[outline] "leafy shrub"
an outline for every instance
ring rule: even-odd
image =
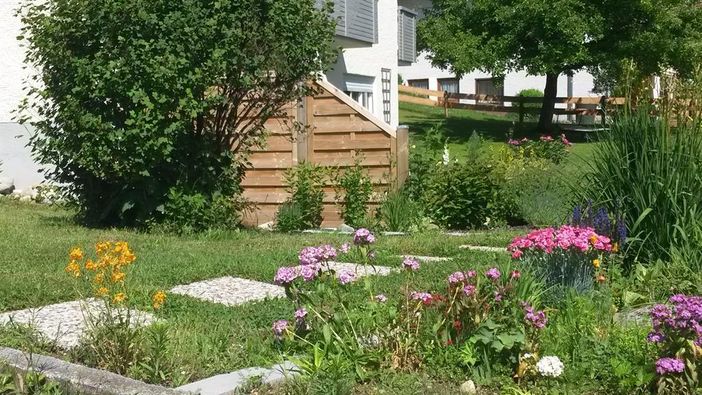
[[[318,228],[322,222],[322,217],[324,198],[324,185],[327,178],[327,171],[325,168],[308,163],[301,163],[295,167],[287,170],[284,177],[287,191],[291,196],[286,203],[280,207],[275,219],[279,220],[282,219],[282,223],[277,223],[276,226],[285,231]],[[300,214],[298,218],[294,218],[296,214]]]
[[[423,203],[429,216],[438,224],[451,229],[466,229],[480,227],[494,214],[491,207],[497,192],[497,186],[490,177],[490,169],[482,163],[472,162],[452,163],[445,165],[435,165],[423,195]]]
[[[335,177],[336,197],[337,202],[341,202],[341,215],[345,223],[353,228],[367,226],[368,207],[373,191],[373,187],[372,182],[367,172],[361,163],[361,160],[357,158],[353,166],[342,170],[338,170]]]
[[[528,89],[524,89],[518,92],[516,96],[522,97],[533,98],[543,98],[543,91],[533,88]],[[543,103],[524,103],[523,106],[526,109],[530,110],[541,109]],[[538,119],[538,115],[530,112],[523,115],[526,120],[534,120]]]
[[[409,155],[409,173],[405,183],[404,187],[409,197],[416,201],[421,201],[424,192],[427,188],[430,181],[432,171],[437,164],[441,162],[442,151],[446,143],[447,139],[444,132],[443,125],[438,124],[431,127],[425,134],[423,138],[423,147],[419,148],[413,145]]]
[[[512,256],[540,278],[550,287],[557,286],[564,288],[573,288],[581,293],[593,288],[594,280],[604,281],[604,268],[602,264],[607,260],[612,249],[611,241],[608,237],[599,235],[591,228],[582,228],[565,225],[558,229],[548,228],[535,230],[524,236],[516,237],[507,249],[512,252]]]
[[[688,257],[690,264],[696,264],[702,259],[699,232],[702,207],[702,133],[699,120],[671,129],[666,120],[652,117],[645,108],[619,117],[613,122],[609,131],[601,134],[599,143],[595,146],[585,179],[588,183],[584,189],[579,188],[574,191],[582,201],[592,197],[596,205],[606,207],[609,212],[621,211],[624,221],[629,227],[630,243],[627,258],[629,265],[637,258],[641,261],[669,260],[672,251],[677,250]]]
[[[232,196],[225,196],[218,192],[209,197],[199,193],[188,193],[175,188],[171,188],[162,207],[156,208],[163,213],[158,221],[149,221],[152,228],[178,233],[184,233],[197,232],[216,228],[231,229],[240,226],[241,214],[248,205],[236,194]]]
[[[50,381],[47,377],[37,372],[31,371],[21,375],[10,372],[5,373],[0,365],[0,395],[63,395],[65,392],[58,383]]]
[[[337,55],[333,44],[334,24],[329,8],[319,9],[314,0],[246,1],[238,2],[213,0],[177,2],[156,0],[137,5],[132,1],[51,0],[39,3],[26,0],[20,12],[24,27],[23,36],[28,41],[26,61],[39,71],[35,86],[30,86],[30,96],[24,105],[25,114],[40,114],[37,122],[25,117],[38,131],[30,137],[33,152],[41,163],[50,164],[49,177],[69,190],[85,220],[100,225],[143,225],[150,220],[158,220],[172,190],[213,205],[218,194],[229,198],[238,192],[238,175],[244,170],[246,153],[264,137],[266,120],[284,113],[286,105],[311,91],[305,82],[327,69]]]
[[[404,232],[408,231],[414,227],[419,226],[422,218],[422,211],[418,203],[411,199],[404,190],[392,191],[386,194],[384,199],[378,208],[377,212],[377,216],[384,228],[390,231],[395,231]]]
[[[510,139],[507,144],[520,156],[526,158],[546,159],[556,164],[560,164],[568,155],[568,149],[572,144],[563,133],[557,140],[551,136],[547,135],[540,136],[539,140],[532,140],[525,138],[518,140]]]

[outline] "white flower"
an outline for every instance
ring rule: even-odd
[[[563,373],[564,365],[557,356],[544,356],[537,362],[536,366],[537,370],[542,376],[547,377],[559,377]]]
[[[450,154],[449,150],[448,145],[444,145],[443,162],[444,165],[448,165],[450,161]]]

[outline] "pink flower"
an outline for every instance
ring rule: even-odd
[[[422,302],[422,303],[426,305],[431,304],[432,300],[433,302],[433,297],[430,293],[426,292],[417,292],[415,291],[410,294],[411,299],[414,300],[418,300]]]
[[[493,281],[498,279],[501,275],[500,271],[497,268],[493,267],[494,268],[490,268],[485,274],[489,279],[493,280]]]
[[[521,276],[521,272],[518,270],[513,270],[511,273],[511,279],[519,279]]]
[[[572,143],[566,138],[565,134],[561,134],[560,138],[562,143],[567,146],[572,146]]]
[[[508,144],[515,146],[517,146],[521,145],[521,142],[517,140],[513,139],[509,139],[508,142]]]
[[[379,294],[375,296],[375,300],[380,303],[384,303],[388,300],[387,299],[386,295],[382,294]]]
[[[540,138],[541,141],[546,142],[550,142],[554,140],[552,136],[546,135],[542,135]]]
[[[465,281],[465,277],[464,273],[460,272],[455,272],[448,276],[448,280],[449,284],[453,285],[464,282]]]
[[[523,254],[523,252],[521,250],[517,249],[512,252],[512,258],[515,259],[519,259]]]
[[[413,271],[419,270],[420,266],[419,261],[412,257],[405,257],[403,263],[403,267],[408,270]]]
[[[361,229],[356,230],[354,234],[354,244],[359,245],[367,245],[375,243],[375,238],[373,234],[369,230],[364,228],[359,228]]]
[[[303,307],[298,309],[297,309],[294,314],[294,319],[295,317],[296,321],[300,321],[304,320],[308,313],[306,309]]]
[[[349,252],[351,247],[349,243],[345,243],[341,245],[340,250],[341,252],[345,254]]]
[[[298,276],[297,269],[290,267],[282,267],[278,269],[278,270],[274,278],[274,282],[279,285],[287,285],[293,282]]]
[[[299,266],[299,270],[300,274],[303,279],[303,280],[307,282],[312,281],[316,278],[318,274],[320,269],[317,265],[302,265],[304,266]]]
[[[346,270],[340,273],[338,277],[341,284],[344,285],[348,284],[356,280],[356,276],[353,272]]]
[[[278,320],[273,323],[272,328],[273,332],[276,337],[276,338],[281,339],[288,329],[288,321],[286,320]]]
[[[466,285],[463,289],[463,293],[467,296],[471,296],[475,294],[476,288],[474,285]]]
[[[477,277],[476,276],[477,274],[475,270],[470,270],[466,272],[466,277],[471,278]]]

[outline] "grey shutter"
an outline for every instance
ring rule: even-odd
[[[347,0],[334,0],[334,12],[333,16],[337,22],[336,29],[336,35],[346,36],[347,24],[347,14],[346,10],[347,4]],[[348,0],[351,2],[354,0]]]
[[[355,39],[366,42],[373,43],[376,41],[376,21],[377,17],[376,10],[376,0],[346,0],[346,19],[346,36]]]
[[[417,17],[416,13],[400,7],[398,18],[398,60],[412,63],[416,61],[416,23]]]

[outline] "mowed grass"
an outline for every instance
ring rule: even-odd
[[[154,234],[119,229],[89,229],[73,223],[71,211],[59,208],[0,200],[0,248],[3,252],[0,267],[0,312],[78,299],[73,280],[64,272],[69,248],[79,245],[90,252],[95,243],[102,240],[126,240],[138,257],[128,274],[129,298],[138,308],[149,309],[149,295],[160,289],[167,290],[176,285],[230,275],[270,283],[278,267],[296,264],[298,251],[304,246],[330,243],[338,245],[349,240],[349,236],[328,234],[293,234],[263,233],[249,230],[213,232],[189,236]],[[177,381],[185,382],[250,366],[267,366],[282,358],[272,340],[270,325],[276,319],[290,319],[294,309],[288,301],[281,299],[230,307],[169,294],[167,305],[156,313],[170,328],[168,351],[177,358],[179,369],[185,376]],[[416,287],[426,290],[444,289],[446,276],[454,271],[508,262],[508,254],[474,252],[458,249],[463,244],[486,245],[504,247],[520,230],[504,230],[495,232],[477,232],[458,237],[450,237],[438,232],[403,236],[379,236],[377,245],[379,265],[399,267],[401,260],[395,255],[410,254],[456,257],[453,261],[424,264]],[[378,292],[396,293],[403,280],[401,273],[377,279]],[[365,295],[361,285],[354,285],[349,297],[362,299]]]

